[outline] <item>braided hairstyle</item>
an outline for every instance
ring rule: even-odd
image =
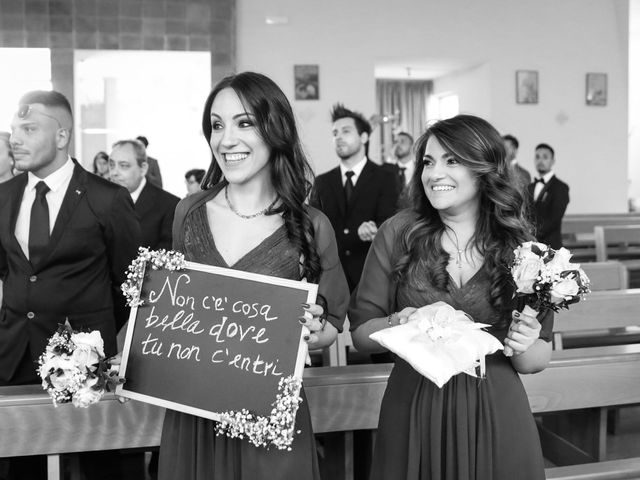
[[[444,150],[470,170],[477,179],[480,199],[479,216],[471,243],[484,257],[484,267],[490,278],[490,304],[502,313],[501,318],[511,309],[513,285],[508,267],[513,257],[513,250],[524,241],[533,240],[532,227],[527,219],[526,202],[513,177],[506,156],[503,140],[494,127],[481,118],[470,115],[459,115],[450,119],[438,121],[428,128],[416,143],[416,168],[411,181],[408,213],[416,220],[407,224],[401,233],[400,256],[394,271],[398,281],[407,282],[415,288],[423,288],[425,283],[420,281],[420,275],[425,275],[431,284],[442,290],[447,288],[449,280],[446,269],[449,257],[442,247],[441,240],[446,228],[438,212],[427,198],[421,177],[424,169],[423,159],[427,142],[432,136],[436,138]]]
[[[289,240],[295,245],[301,256],[302,276],[311,282],[316,282],[319,278],[321,271],[320,259],[315,247],[313,226],[308,212],[304,205],[313,183],[313,172],[304,152],[300,141],[292,108],[284,93],[271,79],[264,75],[252,72],[244,72],[226,77],[219,82],[210,93],[205,103],[202,120],[202,129],[209,145],[212,129],[210,114],[213,102],[220,91],[229,87],[237,94],[246,111],[255,115],[257,129],[262,139],[270,148],[271,180],[275,190],[280,199],[280,205],[266,213],[269,215],[281,214],[285,222]],[[202,182],[202,189],[208,189],[224,180],[221,168],[216,160],[212,149],[212,162]]]

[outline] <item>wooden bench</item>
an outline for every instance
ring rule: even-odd
[[[630,278],[630,282],[632,286],[640,286],[640,224],[635,225],[597,226],[594,229],[596,256],[597,261],[605,261],[609,259],[619,259],[627,270]]]
[[[613,343],[626,343],[637,342],[640,331],[640,289],[626,289],[622,290],[593,292],[580,302],[570,306],[569,310],[562,310],[555,315],[553,341],[555,350],[560,350],[569,345],[581,345],[581,339],[586,340],[589,346],[605,345]]]
[[[625,459],[606,461],[596,463],[557,467],[546,469],[546,480],[619,480],[624,479],[631,480],[640,478],[640,458]]]
[[[132,400],[122,405],[110,395],[88,409],[77,409],[67,404],[55,408],[39,386],[0,387],[0,457],[27,455],[49,455],[50,480],[60,479],[59,454],[79,451],[154,447],[159,445],[164,409]],[[628,404],[640,402],[640,345],[555,351],[549,368],[538,374],[521,376],[533,411],[539,413]],[[305,371],[304,381],[314,429],[317,433],[377,428],[380,403],[392,365],[386,364],[312,368]],[[591,441],[593,451],[585,453],[591,456],[601,456],[606,448],[601,437],[602,429],[595,428]]]
[[[608,226],[640,224],[640,216],[636,213],[622,213],[618,214],[579,214],[565,215],[562,222],[563,245],[573,252],[575,260],[580,262],[596,260],[596,256],[594,230],[595,226]],[[619,255],[620,253],[615,246],[611,246],[612,254]]]
[[[620,261],[614,260],[609,261],[595,262],[590,262],[582,263],[581,267],[590,279],[591,283],[591,291],[619,290],[628,289],[629,285],[628,271]]]

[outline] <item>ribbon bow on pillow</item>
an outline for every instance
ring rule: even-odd
[[[484,376],[485,356],[503,348],[502,344],[491,334],[481,329],[490,325],[475,322],[465,313],[452,307],[444,302],[438,302],[417,309],[404,324],[385,329],[372,333],[369,337],[405,360],[419,373],[429,379],[440,388],[453,376],[463,372],[476,377],[476,367],[480,367],[480,376]]]

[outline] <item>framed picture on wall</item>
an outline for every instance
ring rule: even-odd
[[[295,100],[319,100],[319,65],[294,65]]]
[[[586,73],[586,104],[590,106],[607,106],[607,74],[603,73]]]
[[[516,73],[516,102],[519,104],[537,104],[538,102],[539,85],[538,80],[538,72],[533,70],[518,70]]]

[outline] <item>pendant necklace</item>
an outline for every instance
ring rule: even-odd
[[[451,237],[448,227],[444,229],[445,233],[449,239],[455,246],[457,253],[456,263],[459,269],[463,268],[462,267],[462,253],[466,253],[468,246],[469,242],[466,244],[464,249],[460,249],[458,240],[457,235],[454,230],[453,232],[455,239]]]
[[[237,216],[244,219],[251,219],[260,216],[264,215],[274,207],[280,197],[276,196],[275,200],[269,205],[263,209],[258,212],[249,215],[245,215],[236,210],[236,209],[231,202],[228,195],[228,186],[225,186],[225,199],[228,206],[231,211]]]

